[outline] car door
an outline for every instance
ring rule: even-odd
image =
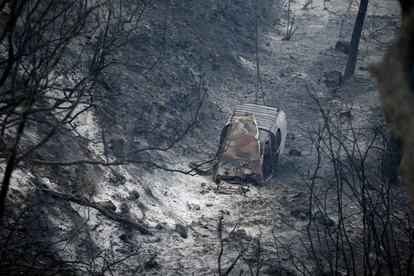
[[[278,128],[278,132],[277,130],[276,135],[273,133],[271,133],[271,148],[272,154],[273,176],[277,175],[276,174],[279,156],[281,148],[281,132]]]
[[[261,149],[262,151],[262,169],[263,177],[264,181],[265,181],[271,178],[273,174],[273,157],[271,145],[271,136],[269,131],[264,130],[260,130]]]

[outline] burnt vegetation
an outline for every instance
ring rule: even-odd
[[[315,113],[311,124],[289,126],[300,130],[309,149],[304,155],[290,144],[289,160],[284,162],[277,149],[271,151],[276,162],[267,164],[271,172],[262,177],[270,181],[281,170],[282,179],[286,180],[286,171],[300,179],[301,192],[291,197],[296,207],[282,215],[270,197],[265,200],[260,197],[234,204],[249,208],[243,215],[271,212],[250,220],[267,228],[254,235],[242,228],[243,218],[232,218],[232,210],[220,209],[213,219],[208,211],[187,225],[180,223],[181,202],[170,187],[152,192],[148,175],[171,186],[203,173],[200,193],[207,198],[229,196],[249,197],[249,185],[221,185],[212,181],[213,168],[222,161],[219,154],[214,155],[213,136],[221,130],[217,127],[227,114],[223,107],[236,100],[273,105],[276,101],[266,87],[262,59],[272,39],[261,37],[265,31],[281,32],[280,43],[293,43],[301,29],[290,0],[277,3],[281,18],[276,21],[272,1],[207,1],[203,3],[173,1],[87,0],[0,0],[0,169],[1,173],[0,212],[0,273],[10,275],[132,275],[164,273],[162,261],[174,262],[175,272],[185,273],[180,244],[176,256],[158,257],[169,245],[163,241],[173,236],[173,245],[197,235],[205,239],[208,246],[189,241],[201,248],[196,259],[205,257],[208,248],[213,248],[213,261],[204,267],[191,264],[193,270],[224,275],[412,275],[414,268],[414,217],[410,195],[413,189],[413,51],[414,9],[412,1],[402,1],[403,19],[400,36],[385,55],[383,62],[369,68],[377,78],[384,110],[372,109],[362,125],[352,106],[340,104],[341,85],[361,81],[356,78],[359,47],[369,4],[368,0],[360,1],[350,41],[337,47],[347,54],[345,68],[328,87],[329,97],[320,96],[321,81],[292,70],[289,63],[277,77],[280,82],[286,73],[300,81],[310,107]],[[247,80],[249,93],[226,97],[215,91],[211,97],[208,79],[217,91],[226,80],[222,75],[227,74]],[[208,201],[203,207],[187,202],[187,208],[194,213],[214,206]],[[312,9],[315,1],[307,0],[302,3],[302,12]],[[106,230],[108,234],[103,247],[96,242]],[[153,219],[165,211],[167,224]],[[125,187],[131,180],[127,175],[134,175],[134,190]],[[179,161],[203,159],[188,166]],[[296,162],[305,155],[308,161],[300,166]],[[280,131],[271,136],[280,145]],[[322,1],[326,11],[331,13],[328,1]],[[105,199],[112,196],[120,205]],[[157,208],[165,208],[161,211],[147,214]],[[253,62],[241,57],[245,53]],[[173,228],[170,221],[178,221]]]
[[[113,68],[122,64],[116,57],[129,41],[132,35],[136,36],[142,27],[142,17],[148,4],[143,1],[32,1],[2,1],[0,6],[1,14],[1,75],[0,80],[1,130],[0,145],[2,168],[2,181],[0,199],[0,219],[2,223],[2,232],[8,236],[2,245],[1,256],[2,272],[9,274],[42,274],[69,273],[106,274],[126,260],[139,255],[139,250],[117,260],[107,256],[107,251],[96,252],[92,245],[87,246],[88,263],[83,263],[78,259],[65,261],[56,259],[58,251],[47,251],[52,247],[59,248],[61,244],[71,243],[75,237],[83,233],[87,220],[72,233],[62,233],[63,239],[49,243],[46,239],[40,243],[47,243],[33,251],[23,249],[30,245],[30,235],[23,235],[28,243],[19,245],[16,225],[25,224],[43,208],[52,209],[63,204],[62,208],[70,214],[69,202],[94,208],[110,219],[145,234],[152,234],[141,222],[132,220],[127,214],[120,215],[79,195],[70,195],[44,189],[35,182],[36,196],[25,203],[29,207],[23,208],[6,203],[13,172],[17,167],[24,168],[48,166],[57,173],[69,171],[58,167],[76,167],[75,171],[88,165],[114,166],[138,163],[149,167],[188,174],[192,171],[176,169],[142,156],[151,151],[168,151],[188,133],[198,119],[199,110],[206,94],[201,77],[194,80],[193,92],[198,95],[190,119],[183,123],[183,127],[157,143],[142,147],[132,147],[126,155],[122,147],[122,142],[104,134],[108,128],[102,127],[99,140],[91,139],[78,131],[83,122],[77,119],[90,110],[101,115],[101,119],[112,116],[110,108],[131,108],[122,103],[121,94],[112,87]],[[88,145],[104,144],[104,156],[84,155],[80,154],[81,149],[88,151]],[[73,154],[65,155],[57,149],[73,146]],[[38,226],[46,231],[59,231]],[[152,68],[147,68],[142,74],[147,74]],[[151,133],[151,128],[147,126],[146,131]],[[75,180],[82,183],[82,177]]]

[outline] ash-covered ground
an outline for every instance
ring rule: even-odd
[[[316,274],[320,271],[301,271],[300,261],[311,270],[313,261],[304,245],[309,214],[309,183],[317,162],[317,156],[310,135],[320,124],[322,116],[314,98],[325,108],[352,119],[354,125],[362,129],[383,123],[375,84],[368,71],[368,64],[379,60],[398,30],[401,14],[395,1],[375,1],[370,3],[361,41],[356,73],[352,82],[340,84],[340,76],[345,66],[347,54],[339,41],[349,42],[358,6],[341,0],[316,0],[303,10],[304,1],[292,1],[289,15],[297,29],[290,40],[285,40],[287,24],[287,3],[272,1],[231,1],[153,1],[143,15],[140,33],[133,35],[125,48],[116,53],[117,65],[107,73],[108,90],[116,96],[101,102],[99,111],[87,111],[75,121],[75,130],[61,131],[40,152],[48,156],[71,160],[81,157],[112,160],[130,158],[145,161],[139,164],[104,166],[89,164],[65,166],[46,166],[24,163],[14,172],[8,201],[10,222],[7,229],[16,228],[13,234],[3,230],[4,240],[9,240],[4,252],[11,255],[4,264],[24,270],[25,259],[41,274],[52,263],[61,262],[69,275],[78,264],[85,271],[100,273],[106,262],[115,264],[104,271],[104,275],[218,275],[218,259],[222,248],[222,274],[230,267],[241,251],[245,251],[231,271],[230,275],[281,275]],[[281,156],[277,177],[263,187],[249,185],[249,191],[243,193],[237,185],[218,192],[210,177],[170,171],[154,167],[151,163],[177,170],[187,171],[189,162],[209,159],[215,154],[221,129],[235,105],[241,102],[254,102],[258,92],[260,102],[286,111],[289,132],[286,153]],[[44,190],[85,198],[147,227],[153,235],[144,235],[131,224],[111,219],[93,207],[52,196]],[[316,190],[328,197],[326,212],[319,221],[320,225],[339,222],[334,210],[330,213],[330,202],[335,206],[336,193],[328,191],[333,172],[328,164],[322,163]],[[145,147],[167,147],[183,134],[182,138],[168,150],[139,150]],[[258,28],[257,36],[261,83],[257,82],[256,23]],[[195,124],[186,130],[193,120],[200,102],[201,107]],[[355,218],[353,229],[356,234],[359,230],[359,221]],[[345,205],[351,211],[354,203],[348,200]],[[222,233],[222,246],[218,232]]]

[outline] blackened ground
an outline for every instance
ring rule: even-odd
[[[237,186],[229,186],[220,193],[216,193],[209,177],[167,172],[148,166],[133,165],[113,167],[82,165],[70,167],[37,167],[27,164],[15,173],[10,197],[17,202],[27,201],[16,210],[21,211],[32,203],[44,202],[34,213],[24,217],[19,224],[24,235],[14,237],[17,251],[15,259],[21,254],[29,259],[43,249],[60,260],[90,262],[102,251],[114,261],[130,256],[123,265],[114,266],[113,273],[121,275],[137,273],[148,275],[209,275],[217,273],[217,262],[220,246],[217,228],[219,217],[223,216],[223,237],[224,241],[223,268],[228,268],[242,247],[248,248],[245,257],[239,261],[233,273],[239,275],[256,269],[262,259],[262,274],[296,274],[286,250],[279,249],[283,259],[278,259],[274,237],[289,245],[297,256],[305,262],[310,262],[300,240],[301,232],[306,225],[308,190],[303,177],[315,165],[315,154],[311,150],[308,132],[320,118],[319,111],[308,91],[307,83],[312,85],[313,91],[323,105],[329,104],[334,92],[338,97],[335,103],[337,107],[354,105],[352,115],[360,126],[368,125],[378,113],[379,105],[374,83],[367,72],[367,65],[381,55],[396,30],[399,12],[396,4],[386,1],[375,3],[370,8],[362,40],[355,80],[340,87],[338,76],[346,63],[346,53],[334,49],[339,40],[349,40],[356,9],[355,4],[348,13],[347,6],[340,0],[326,2],[331,12],[323,9],[323,0],[314,0],[308,10],[302,10],[301,0],[292,5],[297,30],[290,41],[284,41],[286,26],[286,7],[275,1],[261,1],[257,9],[254,1],[209,0],[205,1],[152,1],[145,14],[141,33],[133,36],[126,49],[120,50],[115,58],[120,65],[107,74],[106,92],[113,97],[97,104],[101,107],[82,122],[95,139],[103,133],[108,144],[105,150],[111,158],[131,157],[158,162],[176,168],[187,169],[189,161],[204,160],[214,155],[221,129],[235,104],[254,101],[257,93],[255,30],[257,21],[262,85],[265,96],[258,102],[283,109],[287,115],[289,133],[287,151],[281,158],[277,178],[265,187],[251,187],[246,191]],[[144,222],[153,230],[155,236],[143,236],[129,227],[110,220],[92,209],[46,197],[36,190],[43,187],[89,198],[92,202],[111,201],[119,213]],[[78,157],[102,157],[102,152],[74,134],[63,131],[48,146],[42,154],[71,159]],[[195,116],[196,108],[206,88],[207,93],[198,122],[180,143],[169,151],[133,153],[142,147],[164,145],[182,133]],[[42,268],[56,261],[43,257],[33,263]],[[301,157],[288,156],[291,149],[301,152]],[[319,216],[321,223],[331,223],[330,219]],[[71,239],[70,233],[82,233]],[[30,245],[34,253],[25,249]]]

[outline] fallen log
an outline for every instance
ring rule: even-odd
[[[97,202],[92,202],[83,197],[60,193],[47,189],[42,189],[42,191],[56,198],[65,200],[70,201],[83,206],[87,206],[95,209],[106,217],[110,219],[127,225],[135,229],[144,235],[154,235],[143,223],[134,221],[132,219],[116,213],[108,209],[101,206]]]

